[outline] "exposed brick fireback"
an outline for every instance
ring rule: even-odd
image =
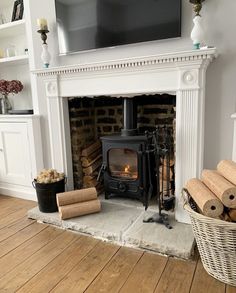
[[[108,117],[104,117],[102,118],[98,118],[97,122],[100,123],[111,124],[115,124],[117,122],[115,118]]]

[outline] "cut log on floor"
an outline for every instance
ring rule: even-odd
[[[90,175],[96,171],[100,167],[102,163],[102,159],[99,159],[90,166],[86,168],[83,168],[83,173],[86,175]]]
[[[236,187],[232,183],[227,180],[216,171],[210,170],[203,170],[202,175],[202,180],[207,187],[219,198],[226,207],[232,208],[236,208]]]
[[[196,203],[200,210],[203,215],[208,216],[213,218],[217,218],[222,214],[224,209],[223,205],[219,199],[209,190],[205,184],[198,179],[191,179],[187,182],[186,187],[189,193],[193,199]]]
[[[82,167],[86,168],[90,166],[96,162],[96,161],[101,160],[102,156],[102,154],[98,154],[95,158],[91,159],[92,158],[82,157],[81,159]]]
[[[70,205],[59,206],[59,214],[61,219],[63,220],[89,214],[96,213],[101,211],[101,204],[99,200],[97,198],[96,200],[92,200],[84,202],[72,204]]]
[[[100,148],[101,148],[101,144],[100,140],[97,140],[97,141],[89,146],[82,150],[81,155],[81,156],[86,157],[88,157],[89,156]]]
[[[61,206],[68,205],[80,202],[83,202],[91,200],[97,199],[97,193],[96,188],[91,188],[83,189],[71,191],[57,194],[57,202],[58,206]]]
[[[236,162],[228,160],[223,160],[217,165],[217,169],[219,173],[223,176],[229,181],[235,185],[236,185]]]

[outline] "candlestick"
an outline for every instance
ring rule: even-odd
[[[48,50],[48,46],[46,40],[47,42],[47,33],[49,33],[48,27],[47,24],[47,20],[42,18],[41,19],[37,19],[37,25],[38,23],[39,30],[36,31],[41,34],[41,38],[43,42],[42,47],[42,51],[41,58],[43,62],[45,68],[47,68],[49,67],[49,63],[51,58],[51,56]]]
[[[194,26],[191,33],[191,37],[195,49],[200,49],[200,47],[204,42],[204,36],[205,38],[204,31],[202,25],[200,12],[202,8],[202,2],[206,1],[204,0],[189,0],[192,5],[193,3],[193,9],[195,13],[195,16],[193,20],[194,24]]]

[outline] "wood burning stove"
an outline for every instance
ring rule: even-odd
[[[114,195],[129,197],[138,199],[144,202],[144,200],[147,196],[148,191],[150,187],[150,176],[148,171],[147,156],[146,152],[149,144],[148,137],[143,135],[138,135],[137,126],[137,114],[135,100],[128,98],[123,98],[123,115],[124,127],[121,132],[121,135],[105,136],[101,138],[102,144],[103,160],[102,169],[104,181],[105,198],[107,199]]]
[[[134,198],[143,201],[148,191],[149,186],[148,182],[147,163],[145,151],[147,147],[147,138],[144,136],[106,136],[101,138],[102,142],[103,156],[104,185],[105,193],[105,198],[108,199],[112,195],[116,195]]]

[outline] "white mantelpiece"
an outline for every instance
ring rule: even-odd
[[[232,115],[231,118],[234,119],[234,127],[233,142],[233,147],[232,158],[236,163],[236,113]]]
[[[71,150],[67,99],[64,97],[109,95],[120,96],[132,96],[140,94],[163,93],[169,93],[176,94],[176,197],[177,201],[176,208],[176,219],[181,222],[189,222],[189,218],[183,209],[181,200],[181,190],[187,179],[194,177],[199,177],[203,166],[204,142],[205,85],[206,70],[209,64],[216,56],[216,48],[211,49],[186,51],[145,57],[133,58],[96,63],[67,66],[34,71],[34,73],[43,78],[45,82],[48,105],[48,115],[50,131],[50,138],[52,162],[54,168],[65,172],[68,176],[69,188],[73,188],[73,183]]]

